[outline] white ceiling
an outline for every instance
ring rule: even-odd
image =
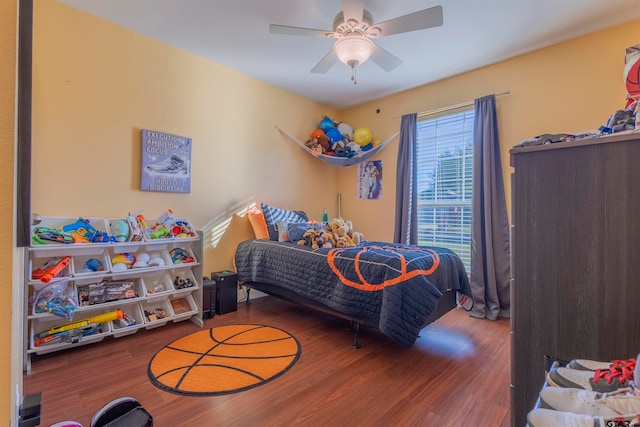
[[[58,0],[66,4],[287,90],[339,109],[360,104],[477,68],[598,30],[640,18],[640,1],[633,0],[365,0],[365,7],[372,15],[374,24],[437,5],[443,5],[444,24],[440,27],[393,35],[377,39],[376,43],[403,61],[401,66],[390,72],[385,72],[370,60],[357,68],[357,86],[351,80],[351,70],[339,61],[325,74],[314,74],[309,71],[332,49],[333,41],[324,38],[270,34],[269,23],[332,31],[334,16],[342,10],[342,0]]]

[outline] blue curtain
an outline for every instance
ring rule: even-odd
[[[509,228],[501,162],[495,101],[495,94],[475,99],[474,144],[472,210],[473,225],[472,230],[471,265],[470,277],[472,296],[474,304],[470,312],[471,316],[494,320],[498,317],[510,317],[510,249]]]
[[[417,244],[417,210],[412,208],[416,206],[417,200],[417,176],[414,172],[416,168],[416,146],[417,124],[417,113],[402,115],[400,131],[397,166],[396,187],[395,223],[394,234],[394,243]]]

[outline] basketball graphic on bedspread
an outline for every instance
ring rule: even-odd
[[[415,277],[423,275],[427,276],[433,274],[438,268],[440,264],[440,256],[436,250],[425,247],[400,247],[396,245],[380,245],[360,246],[330,249],[327,255],[327,261],[331,269],[344,285],[364,291],[374,292],[383,289],[388,286],[398,285]],[[375,283],[370,282],[361,271],[365,263],[364,258],[369,254],[382,254],[386,257],[395,259],[399,266],[397,272],[394,276]],[[339,267],[340,259],[352,259],[354,264],[346,263],[347,269]],[[423,261],[422,268],[411,267],[415,264],[410,261],[417,258]]]
[[[199,331],[174,341],[158,352],[149,363],[148,376],[155,385],[167,391],[188,395],[211,395],[232,393],[252,388],[282,375],[298,360],[300,353],[300,346],[295,338],[283,330],[271,326],[245,325],[227,325]]]

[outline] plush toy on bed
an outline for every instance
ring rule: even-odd
[[[360,242],[364,236],[362,233],[356,232],[351,229],[351,221],[345,221],[341,218],[333,218],[327,225],[327,229],[332,231],[337,247],[354,246]]]
[[[355,245],[356,245],[363,241],[364,239],[364,234],[360,232],[353,230],[352,222],[350,221],[346,221],[346,224],[348,229],[347,234],[352,240]]]
[[[308,230],[303,234],[303,239],[298,241],[297,244],[312,247],[313,249],[324,248],[331,248],[332,246],[329,241],[329,237],[327,231],[321,228],[318,228],[314,226]]]

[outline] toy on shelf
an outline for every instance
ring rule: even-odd
[[[42,266],[38,268],[32,272],[32,279],[39,280],[44,283],[48,283],[52,279],[63,271],[71,262],[71,258],[69,256],[65,256],[61,258],[53,258],[49,260]]]
[[[33,234],[32,238],[33,242],[38,244],[59,243],[70,244],[75,242],[72,236],[59,230],[53,228],[43,227],[35,227],[33,230]]]
[[[60,341],[67,341],[74,337],[81,337],[101,332],[100,324],[123,318],[124,312],[119,309],[114,311],[105,313],[90,317],[84,320],[66,324],[54,326],[34,335],[34,344],[38,346]]]
[[[108,233],[98,230],[92,225],[88,219],[84,219],[80,217],[76,222],[62,226],[62,231],[68,233],[73,239],[75,243],[94,243],[109,242],[110,238]]]
[[[78,306],[78,301],[74,287],[70,284],[68,279],[64,279],[56,282],[52,282],[43,287],[35,296],[32,301],[35,313],[49,313],[66,319],[71,320]]]

